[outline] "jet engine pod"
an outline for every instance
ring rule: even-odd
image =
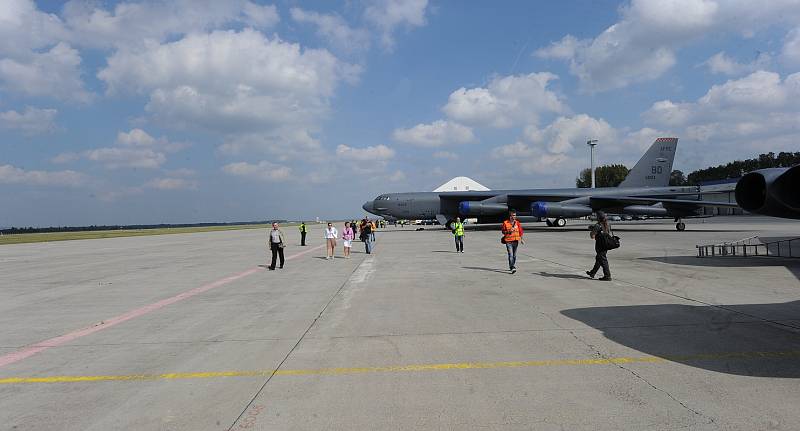
[[[499,215],[508,211],[507,204],[502,203],[475,201],[463,201],[459,203],[459,213],[464,216],[484,216]]]
[[[747,174],[738,181],[735,190],[735,196],[738,205],[749,212],[777,217],[800,219],[800,169],[800,164],[789,169],[775,168],[758,170]]]
[[[531,211],[534,216],[541,218],[555,217],[557,218],[561,217],[566,218],[587,216],[592,213],[592,209],[588,206],[577,204],[565,204],[557,202],[550,202],[539,201],[531,203]]]

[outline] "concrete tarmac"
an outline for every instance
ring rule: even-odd
[[[467,230],[464,254],[455,253],[451,232],[429,227],[421,233],[410,228],[379,231],[374,254],[366,256],[362,243],[355,243],[352,259],[325,260],[321,226],[312,226],[307,247],[300,247],[297,228],[284,228],[290,238],[285,269],[267,272],[266,232],[250,230],[0,246],[0,430],[311,430],[351,430],[374,429],[431,430],[797,430],[800,416],[800,260],[773,258],[696,258],[695,245],[751,237],[800,237],[800,223],[760,217],[718,217],[687,221],[687,232],[677,232],[669,221],[621,222],[613,224],[624,245],[609,254],[614,281],[591,280],[583,273],[593,264],[593,247],[585,223],[573,222],[563,229],[528,224],[515,275],[508,274],[505,250],[495,229]]]

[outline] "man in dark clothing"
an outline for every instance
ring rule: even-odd
[[[598,222],[594,225],[590,226],[590,237],[595,240],[595,247],[596,255],[594,267],[585,273],[592,279],[601,267],[603,271],[603,277],[598,280],[604,281],[611,281],[611,275],[607,255],[607,251],[604,246],[600,236],[610,234],[610,227],[605,213],[598,210],[597,215]]]

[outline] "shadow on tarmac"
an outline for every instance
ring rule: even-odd
[[[738,257],[740,256],[716,257],[709,257],[699,258],[695,256],[668,256],[664,257],[643,257],[638,259],[677,265],[703,267],[761,267],[782,266],[789,270],[800,281],[800,259],[796,258],[789,258],[758,256]]]
[[[706,370],[729,374],[758,377],[800,378],[800,322],[784,322],[788,320],[800,319],[800,300],[785,303],[724,305],[719,307],[672,304],[599,307],[570,309],[560,312],[565,316],[583,323],[602,332],[607,339],[643,353]],[[757,320],[756,316],[776,321],[784,321],[782,326]]]
[[[573,279],[592,280],[587,276],[583,276],[574,274],[558,273],[559,274],[554,273],[550,273],[542,271],[543,272],[534,272],[530,274],[550,278],[569,279]]]
[[[479,270],[484,271],[502,273],[507,274],[510,272],[507,270],[502,270],[494,268],[479,267],[467,266],[463,266],[462,269]]]

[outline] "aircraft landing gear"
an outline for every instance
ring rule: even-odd
[[[560,227],[564,227],[566,224],[566,219],[560,217],[555,219],[555,226]]]
[[[686,224],[682,222],[681,219],[675,219],[676,223],[676,230],[679,231],[684,231],[686,227],[685,225]]]
[[[546,220],[545,218],[546,225],[549,227],[553,227],[553,223],[548,217]]]

